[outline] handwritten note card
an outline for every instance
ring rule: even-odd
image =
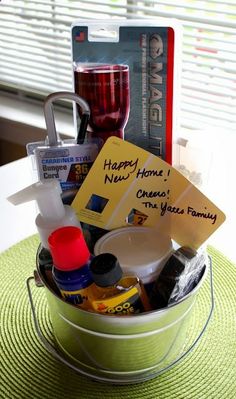
[[[121,227],[133,225],[153,227],[169,235],[180,245],[188,245],[196,249],[225,221],[225,215],[204,195],[181,174],[167,163],[161,159],[134,145],[115,137],[111,137],[107,141],[96,159],[89,173],[74,200],[72,205],[76,212],[80,221],[109,230]]]

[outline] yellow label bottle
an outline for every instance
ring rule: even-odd
[[[91,292],[91,305],[92,309],[100,313],[122,315],[130,315],[150,310],[149,303],[146,294],[137,277],[133,276],[126,276],[122,277],[122,270],[116,257],[108,252],[104,254],[101,254],[93,258],[90,265],[90,271],[93,278],[94,282],[90,288]]]

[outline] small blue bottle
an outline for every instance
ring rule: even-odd
[[[66,301],[71,303],[84,309],[89,309],[91,286],[93,281],[89,271],[89,267],[91,256],[81,230],[77,227],[73,226],[65,226],[56,230],[49,236],[48,240],[49,246],[53,261],[53,268],[52,272],[54,280],[58,287],[62,296]]]

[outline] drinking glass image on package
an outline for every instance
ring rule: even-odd
[[[89,104],[91,111],[88,130],[91,137],[99,137],[105,142],[108,137],[113,136],[124,138],[124,128],[128,120],[130,105],[129,82],[129,67],[126,65],[92,64],[74,63],[75,92],[85,99]],[[79,114],[81,112],[79,105],[78,107]]]

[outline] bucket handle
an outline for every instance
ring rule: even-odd
[[[115,382],[104,376],[101,377],[96,376],[96,378],[92,375],[80,369],[65,359],[45,337],[42,331],[37,318],[36,312],[31,289],[30,285],[30,281],[35,280],[36,286],[41,287],[43,286],[37,278],[37,272],[32,276],[27,278],[26,282],[29,300],[31,308],[33,319],[34,326],[38,336],[41,342],[50,353],[58,360],[78,373],[87,377],[92,378],[98,380],[102,382],[114,383]],[[214,299],[213,276],[212,261],[210,256],[208,255],[209,260],[210,282],[210,293],[211,305],[210,310],[205,323],[201,331],[197,337],[187,350],[179,357],[170,364],[152,375],[152,374],[147,375],[142,381],[148,380],[157,376],[173,367],[176,364],[189,354],[192,350],[198,343],[205,331],[208,325],[212,315],[214,308]],[[130,383],[135,383],[139,381],[133,380],[129,381],[125,380],[116,380],[115,383],[125,384]]]

